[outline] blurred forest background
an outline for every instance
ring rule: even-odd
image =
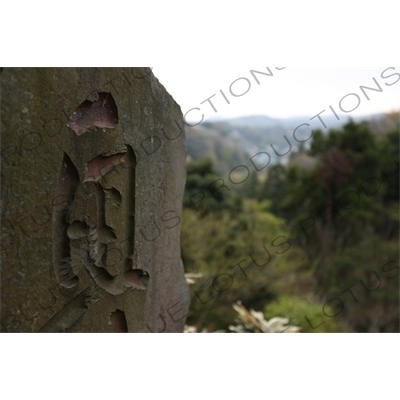
[[[299,144],[293,138],[293,129],[304,121],[274,120],[267,117],[249,117],[221,122],[206,123],[187,129],[188,171],[181,233],[182,257],[187,277],[191,284],[191,309],[186,322],[192,331],[228,331],[237,321],[239,308],[260,311],[267,321],[277,317],[287,318],[292,326],[299,327],[301,332],[399,332],[399,113],[395,112],[362,119],[349,120],[342,125],[337,121],[329,121],[327,130],[315,130],[311,139]],[[271,155],[271,163],[267,155],[251,158],[260,151]],[[291,142],[290,148],[283,135]]]

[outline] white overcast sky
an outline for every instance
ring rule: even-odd
[[[400,75],[394,75],[400,73],[400,68],[387,69],[391,67],[363,68],[289,68],[278,70],[274,67],[269,67],[274,76],[256,74],[260,84],[256,82],[250,71],[253,70],[267,72],[267,67],[232,68],[165,68],[154,67],[153,71],[155,75],[181,107],[183,114],[194,108],[201,108],[188,113],[187,121],[198,122],[203,113],[205,121],[210,118],[228,118],[253,115],[263,115],[279,118],[303,116],[312,117],[330,106],[340,115],[358,116],[400,110]],[[367,90],[369,101],[359,87],[366,86],[378,89],[373,77],[382,88],[382,92]],[[353,112],[345,113],[340,110],[340,105],[345,111],[357,107]],[[234,97],[230,92],[230,86],[233,93],[238,95],[250,90],[239,97]],[[210,99],[217,111],[215,112],[207,99],[216,94]],[[226,102],[220,91],[221,89],[230,103]]]

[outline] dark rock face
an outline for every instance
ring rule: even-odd
[[[184,129],[181,110],[148,68],[24,68],[20,69],[4,69],[1,73],[1,141],[2,193],[1,332],[182,332],[189,305],[189,293],[180,259],[180,227],[183,192],[186,178],[185,162],[186,156]]]

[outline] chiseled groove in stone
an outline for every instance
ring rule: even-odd
[[[71,265],[70,242],[68,235],[68,231],[69,225],[67,221],[67,217],[68,211],[73,203],[75,194],[79,185],[79,174],[68,155],[64,152],[60,173],[58,178],[55,196],[53,203],[53,243],[52,247],[53,251],[53,266],[57,281],[60,285],[66,288],[70,288],[75,287],[79,279],[74,273]]]

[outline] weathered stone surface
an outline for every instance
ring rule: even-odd
[[[148,68],[26,68],[22,69],[3,69],[1,73],[1,138],[2,195],[1,331],[9,332],[182,332],[189,305],[189,294],[180,257],[180,223],[183,193],[186,176],[185,164],[186,152],[182,115],[179,107]]]

